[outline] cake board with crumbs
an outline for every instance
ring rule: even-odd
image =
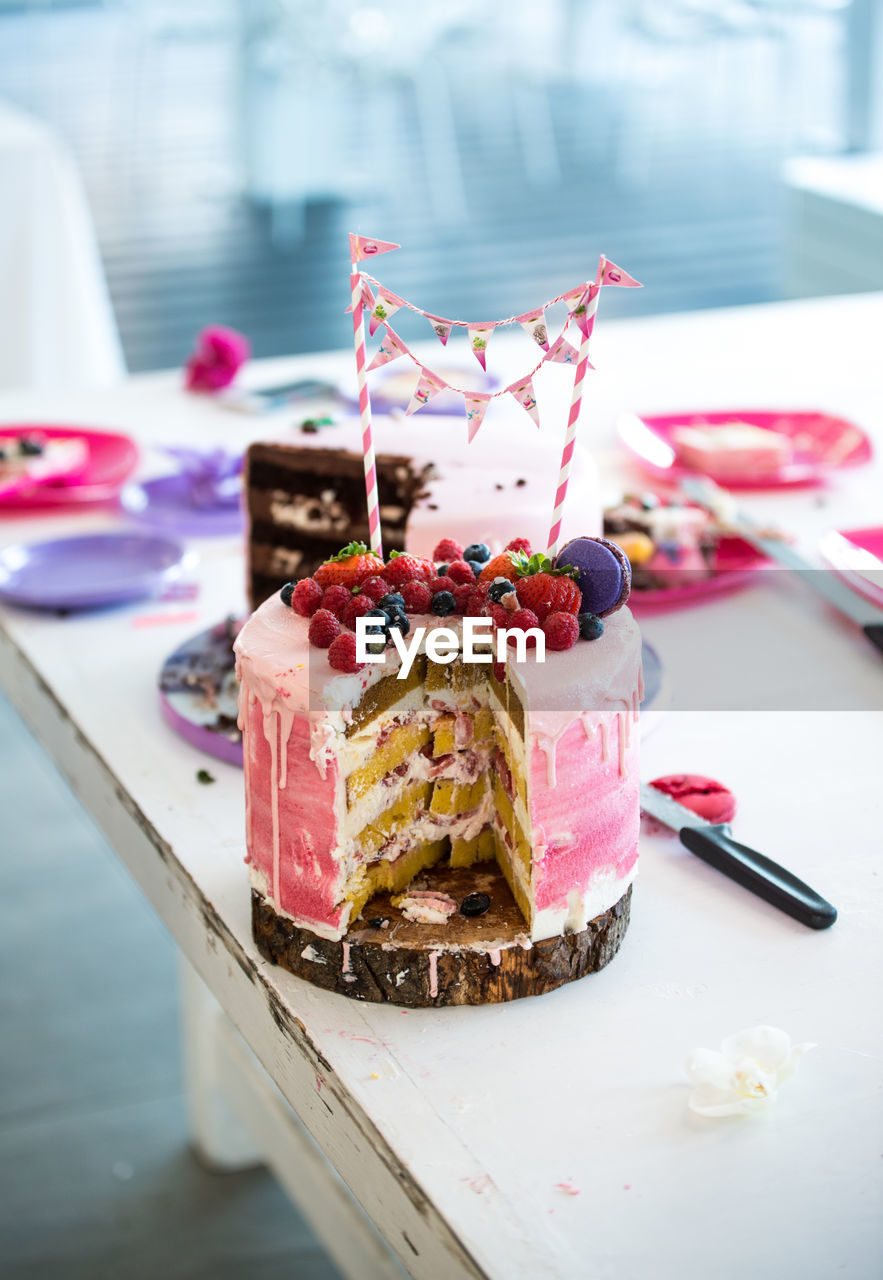
[[[467,868],[437,865],[422,873],[412,887],[445,894],[461,905],[468,896],[486,894],[490,905],[480,916],[467,916],[458,911],[443,924],[427,924],[410,921],[392,901],[404,895],[376,894],[341,941],[325,939],[279,914],[259,892],[252,891],[253,934],[263,957],[317,986],[355,999],[413,1007],[501,1003],[550,991],[603,968],[617,953],[629,923],[631,887],[610,909],[590,921],[586,929],[531,943],[525,931],[524,919],[497,864],[488,863]]]

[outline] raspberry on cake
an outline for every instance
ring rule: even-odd
[[[507,617],[506,628],[523,632],[528,632],[539,627],[539,618],[530,608],[519,608]],[[537,641],[533,636],[527,635],[527,647],[535,647]],[[515,645],[518,641],[511,635],[508,640],[509,645]]]
[[[295,584],[289,600],[296,612],[305,617],[311,617],[319,607],[324,593],[322,588],[313,578],[305,578]],[[287,593],[287,587],[282,590]]]
[[[443,587],[433,586],[442,580],[434,578],[429,584],[415,581],[403,584],[401,592],[405,608],[410,612],[419,613],[428,613],[432,597],[435,592]]]
[[[580,636],[580,625],[574,613],[566,612],[550,613],[543,622],[542,627],[546,640],[546,645],[548,649],[563,651],[572,647]]]
[[[360,589],[361,593],[372,598],[376,602],[389,593],[391,589],[389,584],[385,578],[379,575],[373,575],[361,582]]]
[[[427,582],[436,575],[436,569],[432,561],[405,553],[398,553],[393,551],[384,571],[384,577],[395,589],[403,586],[406,582],[417,581]]]
[[[308,632],[310,643],[319,649],[327,649],[340,632],[339,622],[335,615],[326,609],[319,608],[313,615],[310,621]]]
[[[341,614],[341,620],[348,629],[355,630],[356,621],[358,617],[366,615],[374,606],[374,601],[369,595],[359,593],[352,598]]]
[[[461,544],[450,538],[443,538],[436,546],[432,554],[433,561],[437,563],[448,563],[453,560],[457,560],[463,557],[463,548]]]
[[[339,635],[333,640],[328,649],[328,662],[333,669],[347,673],[354,674],[363,669],[363,664],[357,660],[355,636],[348,632]]]
[[[344,586],[336,585],[327,588],[321,597],[320,607],[333,613],[339,620],[342,616],[343,610],[348,606],[352,599],[351,592]]]
[[[582,932],[601,917],[627,921],[628,896],[636,867],[639,818],[637,744],[634,728],[641,696],[640,635],[627,608],[618,608],[593,633],[593,644],[579,638],[585,621],[570,609],[553,610],[542,623],[528,607],[507,611],[477,585],[458,587],[483,618],[491,607],[504,615],[508,628],[541,626],[547,642],[546,662],[536,661],[536,649],[522,660],[468,662],[453,593],[436,593],[425,610],[429,583],[410,577],[392,597],[390,626],[452,629],[461,648],[449,663],[429,661],[424,644],[408,669],[390,646],[383,661],[358,667],[354,637],[324,608],[307,618],[274,595],[246,622],[236,642],[245,750],[248,860],[261,929],[295,928],[318,940],[342,945],[343,965],[366,916],[380,918],[396,895],[439,897],[419,876],[444,865],[458,876],[479,876],[484,866],[500,868],[522,929],[504,944],[517,949]],[[458,942],[439,945],[437,964],[455,964]],[[396,999],[396,992],[361,989],[364,999]],[[554,582],[574,583],[567,574],[549,575]],[[393,946],[395,930],[387,931],[384,946]],[[394,895],[373,908],[374,895]]]

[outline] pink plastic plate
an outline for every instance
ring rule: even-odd
[[[70,425],[54,425],[38,423],[0,425],[0,439],[31,433],[39,433],[50,439],[80,438],[85,442],[89,451],[88,461],[76,480],[58,483],[43,483],[27,490],[0,496],[0,511],[9,510],[37,509],[103,501],[114,498],[137,464],[138,452],[135,442],[126,435]]]
[[[706,411],[647,417],[623,415],[618,423],[620,437],[648,471],[673,482],[697,473],[677,463],[673,439],[674,428],[686,426],[714,426],[736,421],[744,422],[789,436],[794,448],[791,462],[768,474],[758,476],[755,472],[707,474],[729,488],[774,488],[793,485],[808,485],[822,482],[825,471],[867,463],[872,457],[871,441],[855,423],[820,412],[786,411],[765,412],[750,410],[732,409],[723,411]]]
[[[746,586],[760,567],[766,563],[765,558],[748,543],[737,537],[723,537],[718,544],[712,577],[692,579],[675,587],[655,589],[632,589],[628,603],[634,613],[672,608],[690,604]]]
[[[822,537],[819,543],[820,554],[844,582],[859,594],[879,607],[883,607],[883,526],[844,531],[831,531]]]

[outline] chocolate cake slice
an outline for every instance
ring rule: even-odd
[[[337,449],[318,449],[282,442],[254,443],[246,453],[245,486],[249,525],[248,552],[248,589],[255,608],[287,582],[308,575],[342,545],[352,541],[369,542],[363,461],[360,455]],[[407,519],[419,496],[423,495],[434,471],[431,463],[421,465],[405,455],[378,455],[376,461],[381,502],[380,513],[386,552],[404,549]]]
[[[498,410],[467,447],[463,417],[374,415],[373,426],[384,553],[405,549],[428,557],[442,536],[455,537],[465,545],[478,541],[500,551],[513,536],[527,535],[538,547],[547,536],[560,467],[560,438],[556,432],[538,432],[518,407],[507,413]],[[321,425],[311,424],[251,445],[246,454],[245,486],[248,521],[248,589],[255,608],[290,580],[310,575],[324,560],[350,541],[369,542],[360,421],[353,417]],[[570,512],[562,534],[601,529],[599,488],[592,460],[578,443],[573,459],[569,495]]]

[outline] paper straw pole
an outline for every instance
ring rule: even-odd
[[[566,433],[559,474],[559,478],[548,544],[547,555],[551,560],[557,555],[559,548],[564,505],[567,493],[575,445],[576,427],[580,414],[584,380],[587,371],[590,337],[592,325],[587,323],[588,332],[584,334],[579,350]],[[596,311],[600,294],[599,289],[589,303],[587,318],[590,322]]]
[[[353,261],[353,271],[351,275],[354,340],[362,437],[362,446],[371,552],[383,559],[375,456],[373,438],[370,397],[367,383],[366,364],[367,359],[361,277]]]

